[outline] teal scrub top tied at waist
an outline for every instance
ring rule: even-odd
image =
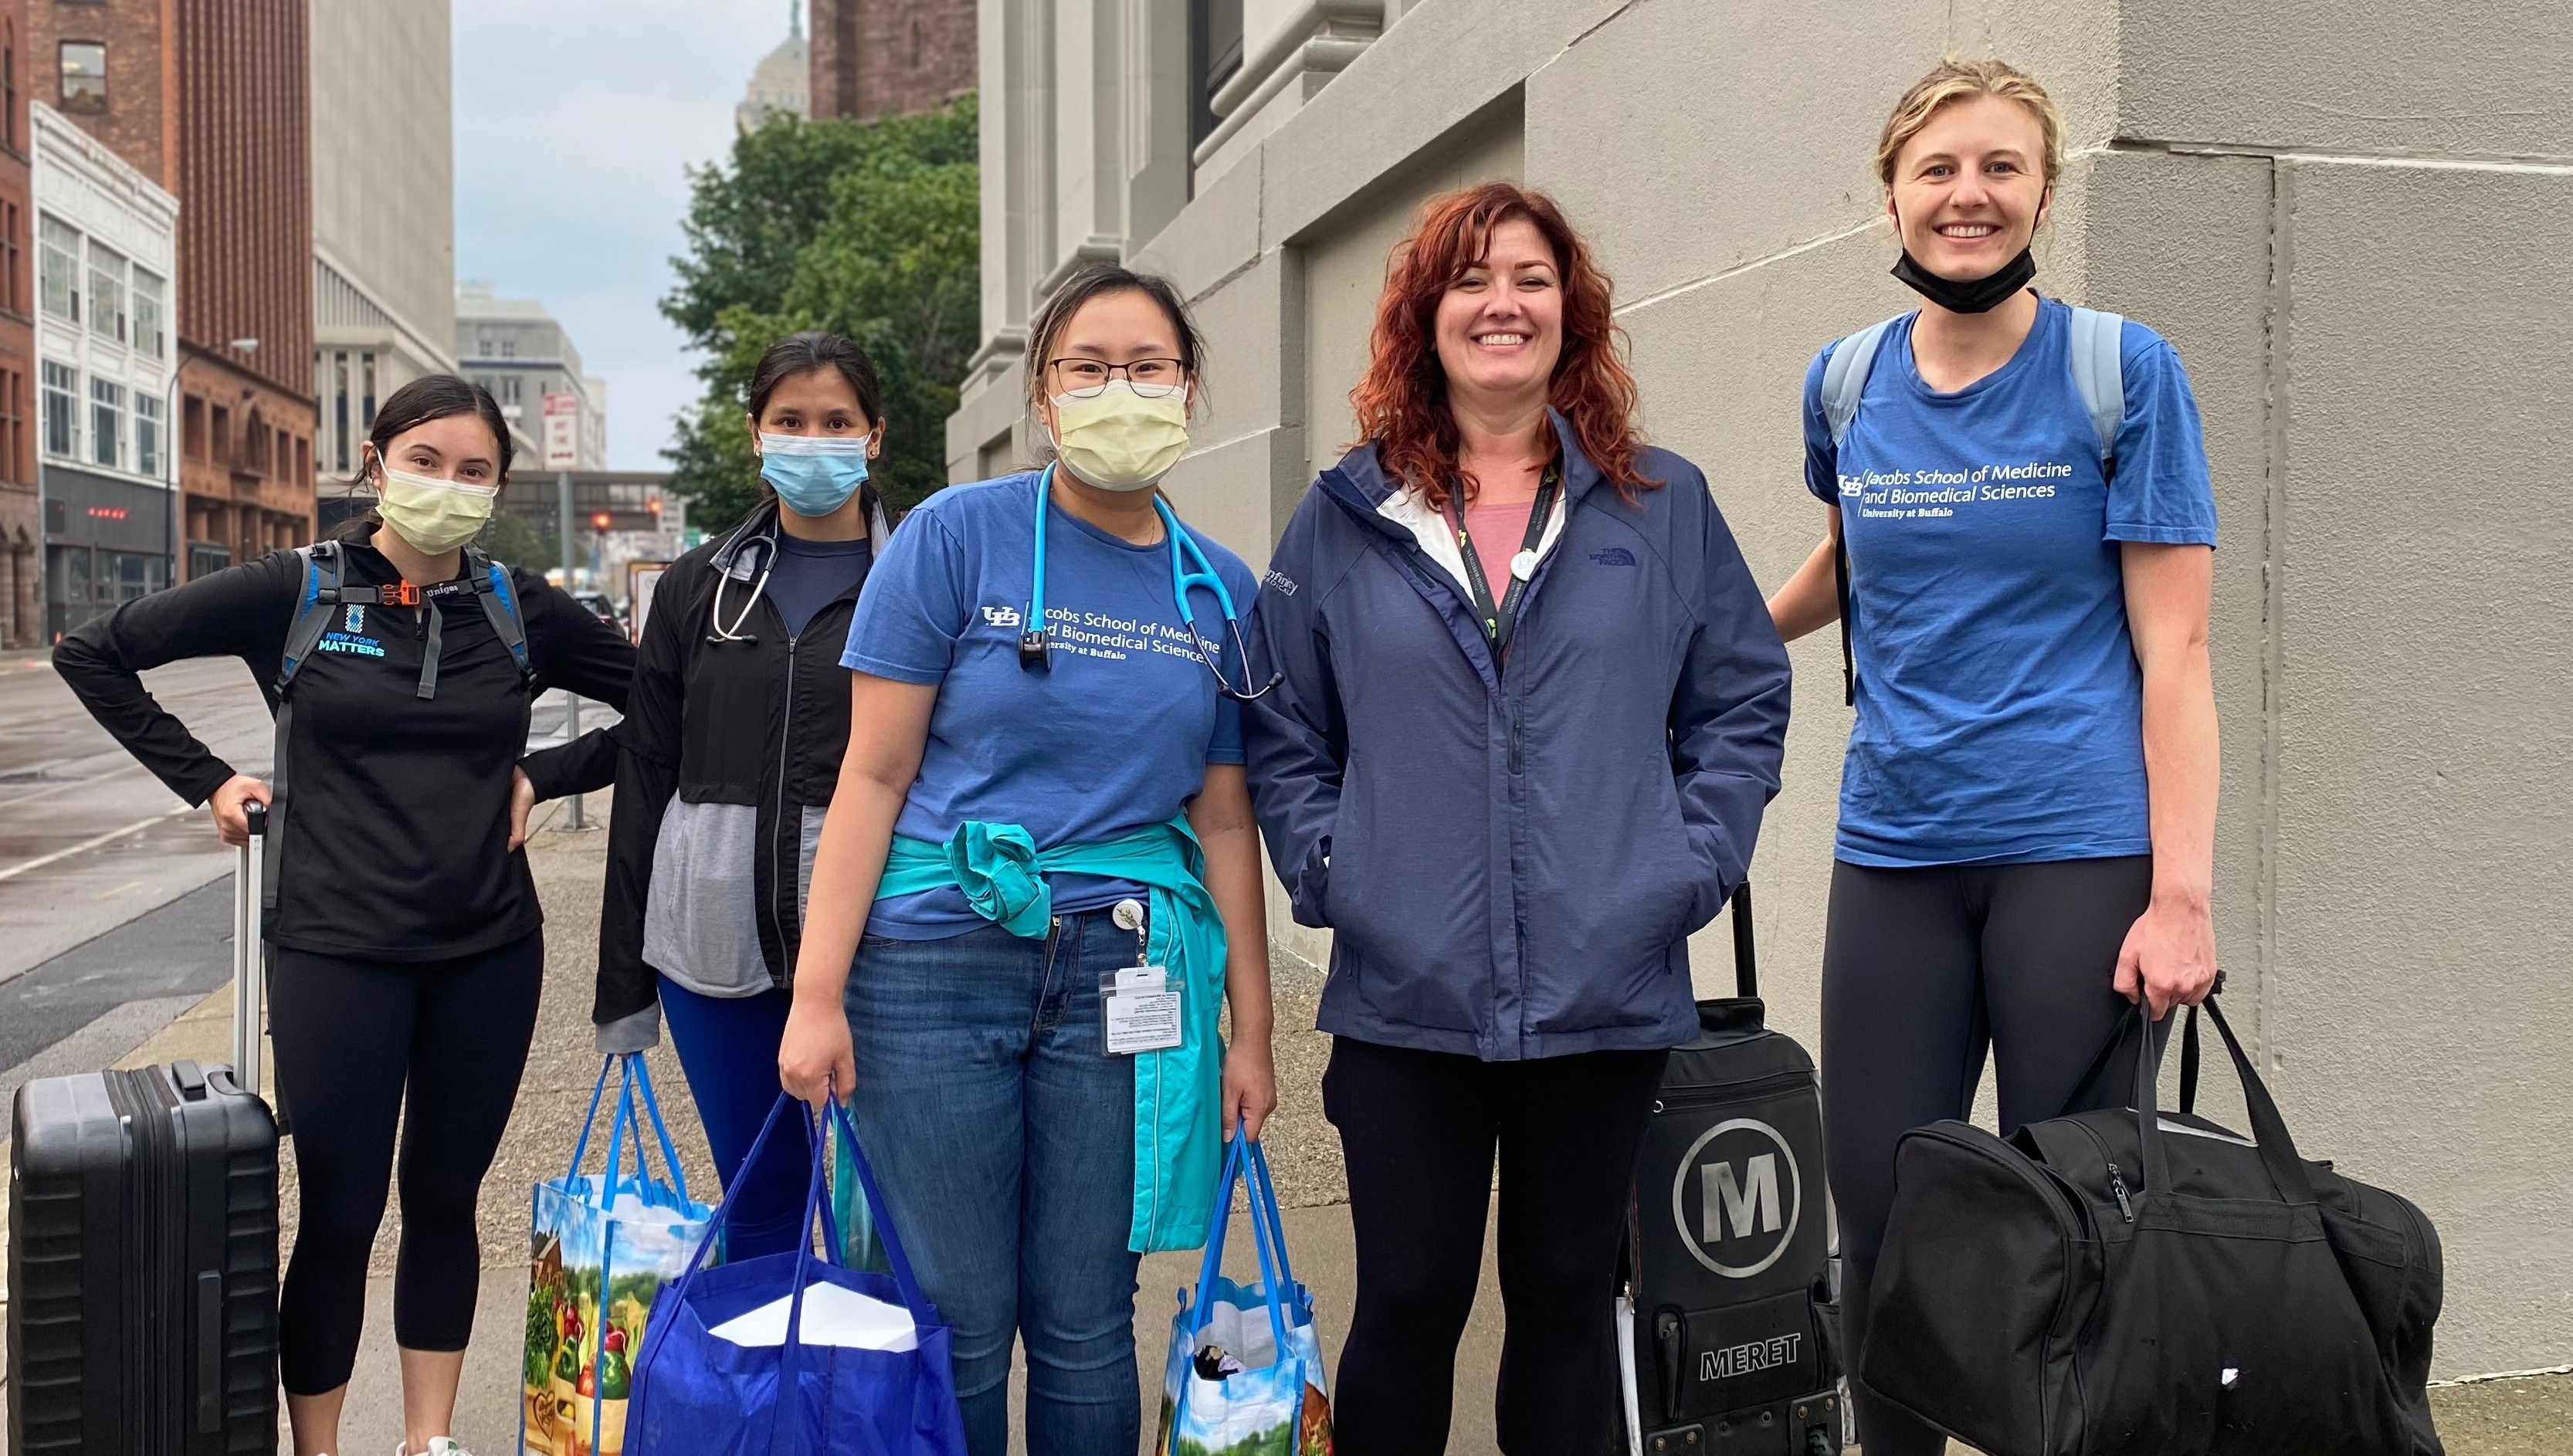
[[[1227,962],[1227,933],[1204,879],[1203,849],[1183,818],[1175,818],[1112,841],[1038,849],[1022,826],[966,820],[944,845],[896,834],[878,890],[878,900],[955,886],[978,914],[1023,939],[1046,936],[1054,914],[1047,874],[1070,873],[1120,879],[1148,887],[1151,901],[1147,961],[1168,969],[1171,985],[1182,991],[1183,1045],[1135,1056],[1135,1183],[1130,1248],[1137,1253],[1198,1248],[1204,1243],[1217,1191],[1222,1135],[1217,1118],[1223,1052],[1217,1025]]]

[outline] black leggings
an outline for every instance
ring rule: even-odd
[[[498,949],[454,960],[408,964],[357,961],[279,948],[272,950],[271,1022],[280,1092],[291,1107],[293,1148],[300,1187],[300,1227],[281,1297],[280,1378],[290,1395],[321,1395],[349,1382],[361,1340],[370,1253],[387,1204],[399,1115],[402,1127],[402,1218],[394,1301],[397,1344],[422,1351],[462,1351],[471,1333],[480,1266],[475,1213],[479,1189],[509,1117],[532,1035],[543,975],[542,934],[538,931]]]
[[[1845,1347],[1855,1372],[1866,1333],[1866,1295],[1893,1201],[1895,1141],[1913,1126],[1970,1116],[1989,1046],[1997,1065],[2002,1132],[2059,1114],[2102,1048],[2134,1009],[2112,986],[2124,939],[2150,899],[2148,856],[1995,866],[1882,869],[1836,863],[1830,894],[1822,987],[1822,1083],[1830,1181],[1841,1232]],[[1866,1456],[1940,1456],[1945,1437],[1853,1383],[1854,1400]],[[2086,1100],[2110,1106],[2124,1101],[2135,1068],[2132,1041]]]
[[[1341,1134],[1355,1237],[1357,1285],[1351,1326],[1336,1373],[1333,1432],[1341,1456],[1418,1456],[1446,1449],[1455,1351],[1475,1298],[1496,1146],[1500,1165],[1499,1272],[1506,1322],[1496,1404],[1497,1443],[1512,1456],[1596,1456],[1608,1433],[1616,1396],[1611,1290],[1634,1162],[1666,1052],[1606,1052],[1491,1065],[1466,1056],[1402,1050],[1336,1037],[1322,1085],[1325,1112]]]

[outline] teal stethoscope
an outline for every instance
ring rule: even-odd
[[[1171,550],[1175,602],[1201,659],[1215,678],[1221,695],[1245,703],[1265,695],[1284,679],[1280,672],[1256,690],[1249,689],[1249,658],[1234,600],[1206,555],[1157,492],[1153,502],[1164,523]],[[1027,671],[1050,671],[1050,640],[1045,609],[1047,515],[1055,466],[1049,464],[1039,481],[1036,496],[1032,594],[1018,648],[1020,666]],[[1246,666],[1245,688],[1235,689],[1220,667],[1220,649],[1210,644],[1199,629],[1189,594],[1196,587],[1211,590],[1223,612],[1235,650]]]

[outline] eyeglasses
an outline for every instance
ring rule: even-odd
[[[1184,390],[1187,382],[1187,367],[1181,360],[1166,358],[1145,359],[1122,364],[1086,358],[1070,357],[1056,359],[1047,366],[1057,393],[1085,399],[1095,397],[1121,373],[1139,396],[1166,397]]]

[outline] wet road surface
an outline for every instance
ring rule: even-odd
[[[208,811],[190,808],[129,756],[80,706],[42,653],[0,655],[0,1072],[19,1066],[123,1008],[183,1002],[221,985],[232,964],[230,878],[236,853],[215,840]],[[273,750],[274,725],[250,671],[237,660],[219,659],[174,664],[145,674],[145,685],[211,750],[241,772],[266,777]],[[531,747],[561,740],[563,694],[541,698],[532,717]],[[602,704],[582,704],[584,730],[615,721]]]

